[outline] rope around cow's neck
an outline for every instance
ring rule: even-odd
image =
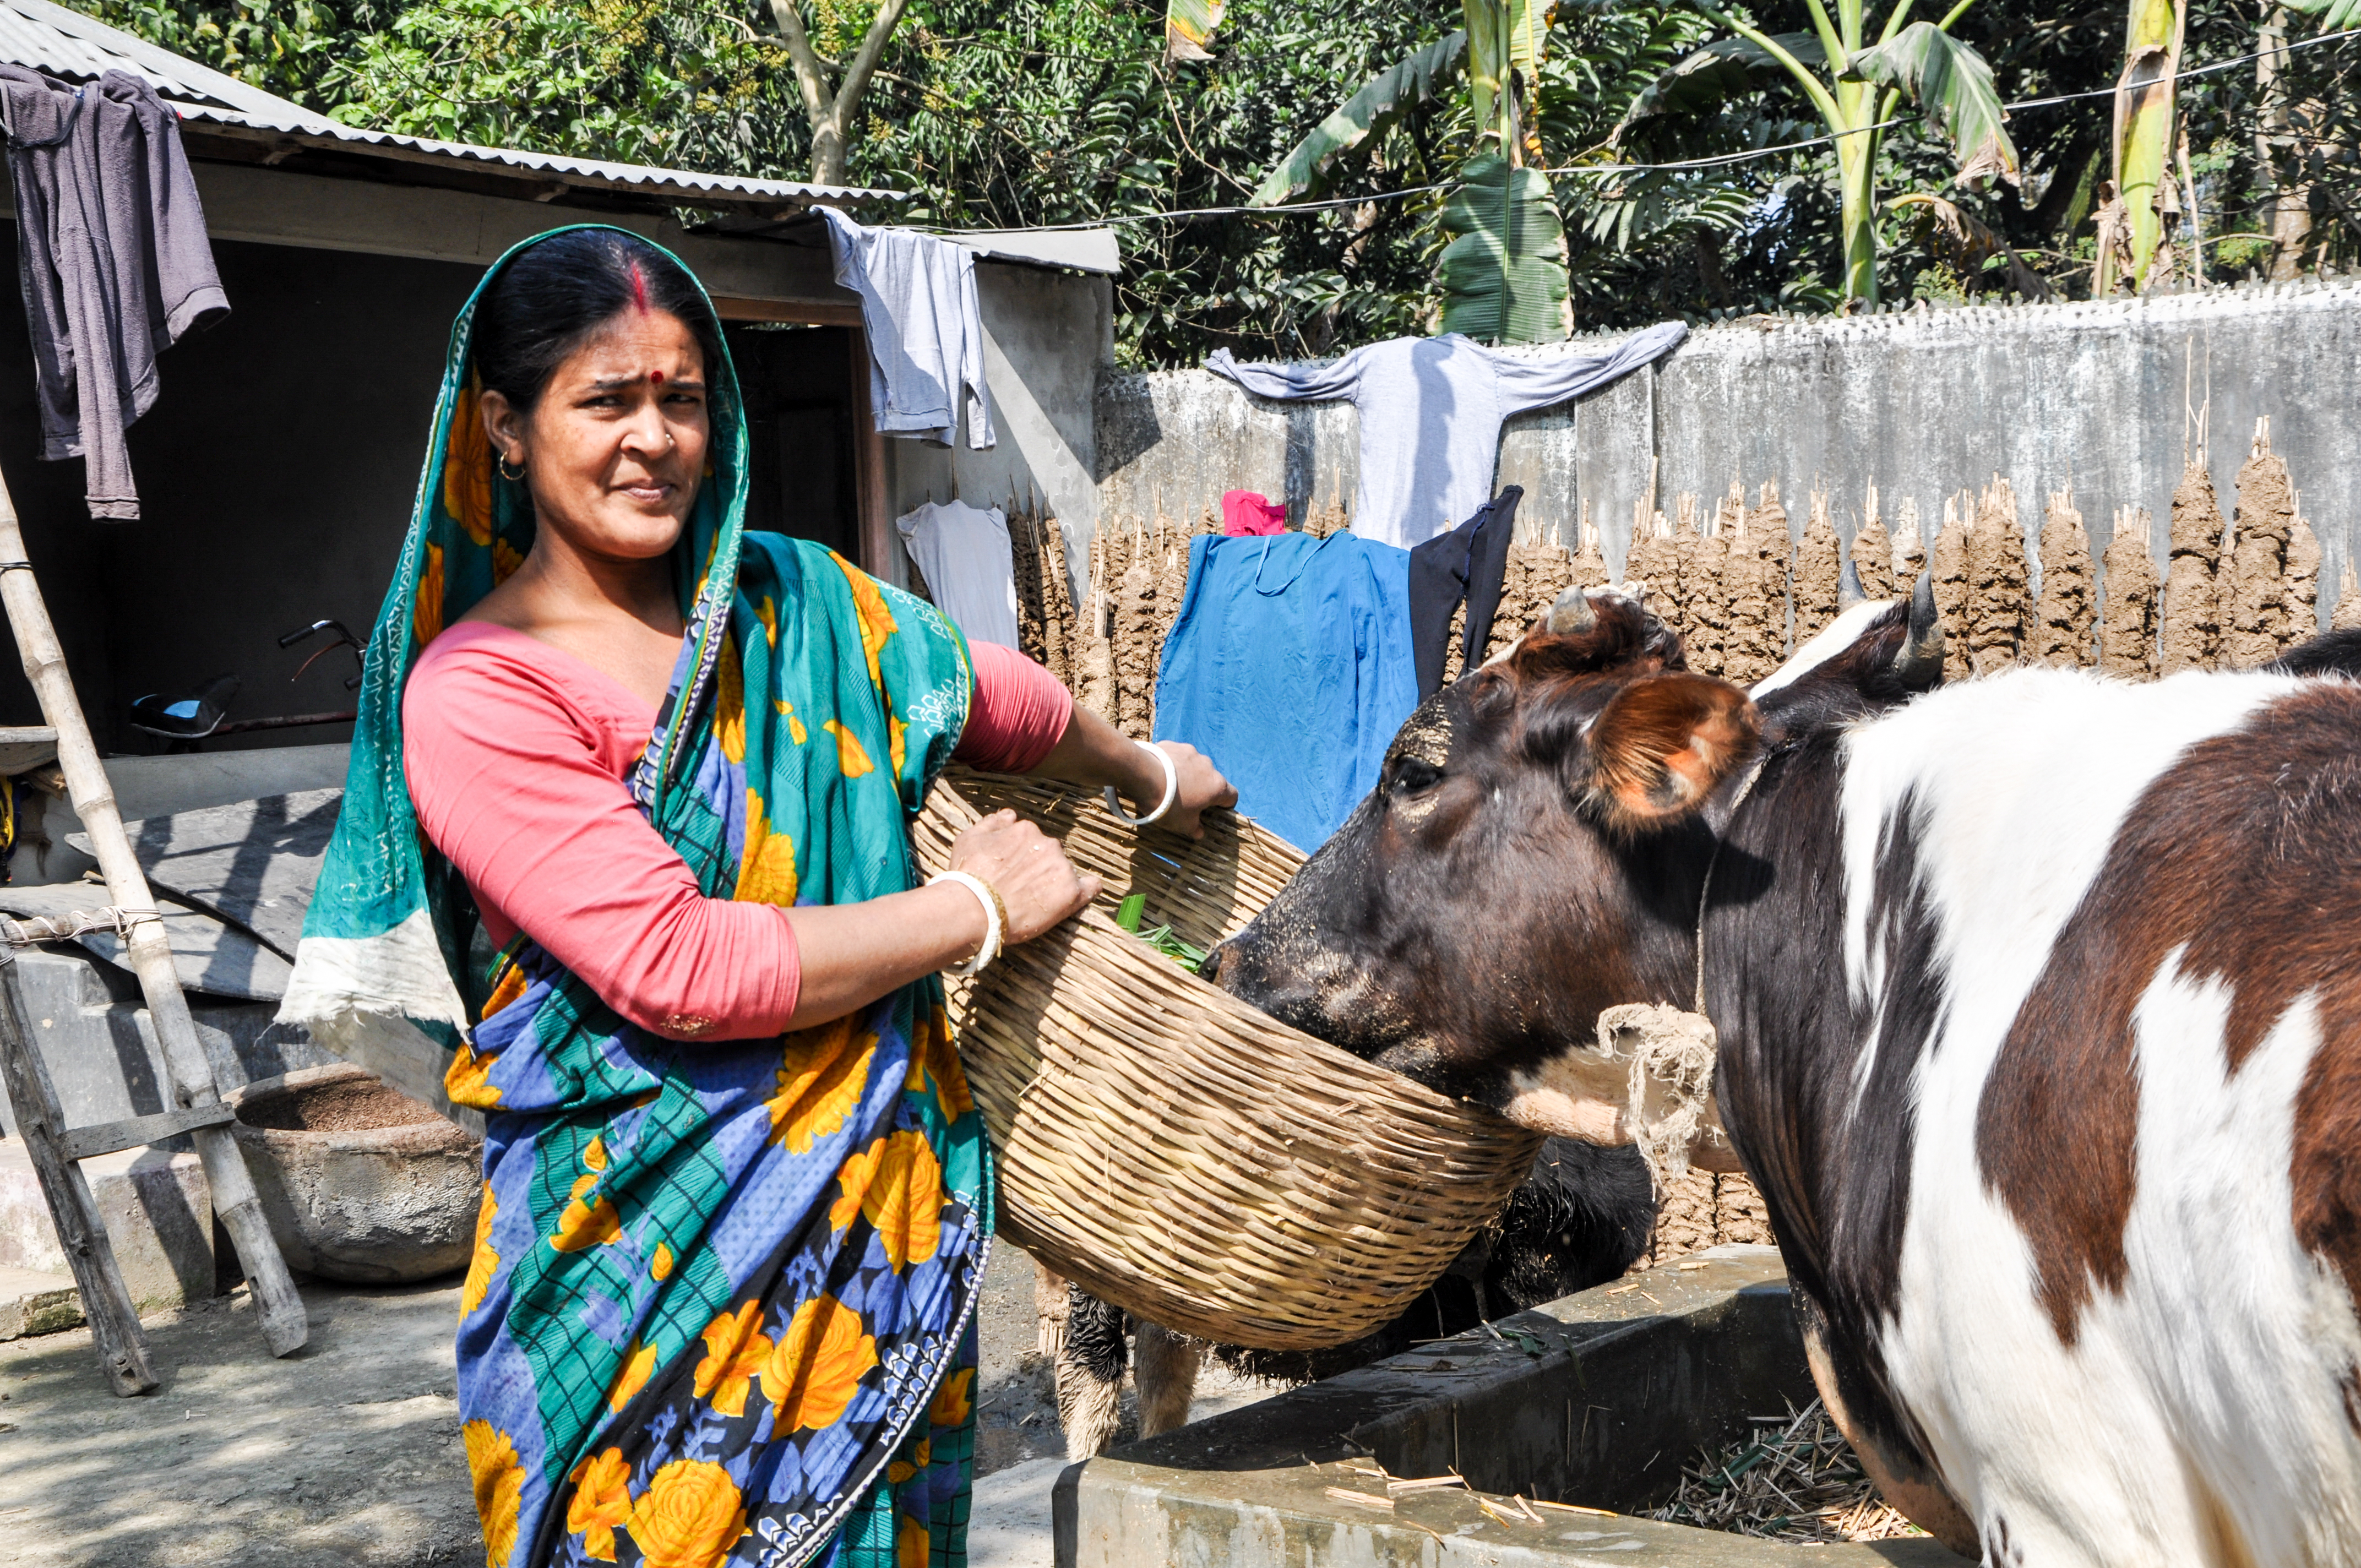
[[[1701,887],[1696,935],[1696,982],[1695,1013],[1707,1017],[1705,985],[1705,928],[1713,878],[1726,835],[1734,823],[1737,815],[1766,767],[1770,755],[1767,750],[1756,759],[1731,800],[1729,815],[1721,830],[1717,832]]]

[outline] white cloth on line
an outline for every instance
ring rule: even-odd
[[[820,207],[829,236],[836,283],[859,294],[870,354],[872,413],[880,433],[915,438],[945,447],[955,444],[962,409],[967,413],[970,447],[980,451],[996,444],[986,396],[982,329],[972,250],[912,229],[865,227],[832,208]]]
[[[983,510],[957,500],[923,505],[897,520],[896,527],[936,605],[971,641],[992,642],[1013,648],[1019,646],[1011,538],[1004,514],[998,508]]]
[[[1352,401],[1360,418],[1358,479],[1350,526],[1356,536],[1408,549],[1460,524],[1491,499],[1502,424],[1507,418],[1585,395],[1666,354],[1686,336],[1686,325],[1675,321],[1653,326],[1609,345],[1585,345],[1546,354],[1492,350],[1461,334],[1390,340],[1356,349],[1330,364],[1236,364],[1227,348],[1215,351],[1204,367],[1260,396],[1279,400],[1343,400]]]

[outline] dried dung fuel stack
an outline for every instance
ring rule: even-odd
[[[2268,662],[2290,643],[2293,621],[2288,598],[2288,558],[2295,519],[2294,492],[2285,462],[2270,450],[2268,418],[2258,420],[2248,460],[2239,469],[2235,481],[2236,510],[2225,580],[2221,586],[2221,664],[2229,668],[2246,668]]]
[[[1075,664],[1081,629],[1074,604],[1062,525],[1054,515],[1037,517],[1040,550],[1044,654],[1042,663],[1071,690],[1076,683]]]
[[[2284,646],[2291,647],[2318,634],[2317,598],[2323,551],[2316,536],[2301,511],[2300,492],[2293,499],[2295,515],[2291,522],[2286,558],[2284,601],[2289,620]]]
[[[1586,500],[1582,505],[1578,532],[1578,547],[1571,559],[1572,583],[1586,588],[1604,587],[1610,583],[1610,570],[1603,553],[1600,532],[1589,521],[1589,504]]]
[[[1727,680],[1749,685],[1770,675],[1781,663],[1787,617],[1786,584],[1789,541],[1782,512],[1773,499],[1769,508],[1750,514],[1744,507],[1742,488],[1735,487],[1719,519],[1726,546],[1724,575],[1729,609],[1721,674]]]
[[[1730,541],[1720,532],[1718,519],[1705,519],[1697,496],[1684,492],[1677,499],[1683,527],[1695,532],[1695,543],[1684,575],[1685,597],[1696,635],[1687,642],[1690,667],[1709,674],[1721,674],[1725,669],[1731,621],[1731,586],[1726,574]]]
[[[1893,598],[1897,593],[1892,542],[1879,511],[1879,498],[1874,481],[1867,486],[1863,521],[1851,541],[1849,555],[1864,598],[1874,601]]]
[[[1107,590],[1109,532],[1104,528],[1094,531],[1090,555],[1089,592],[1077,641],[1071,686],[1078,703],[1110,722],[1115,722],[1118,709],[1115,667],[1108,630],[1109,596]]]
[[[1333,494],[1324,506],[1315,510],[1307,505],[1302,531],[1319,538],[1324,538],[1349,527],[1348,514],[1341,494]]]
[[[2212,479],[2201,461],[2189,464],[2173,497],[2169,530],[2170,560],[2162,597],[2159,671],[2168,675],[2187,669],[2213,669],[2221,652],[2219,567],[2225,529]]]
[[[2361,580],[2357,580],[2354,561],[2348,556],[2341,565],[2339,596],[2332,609],[2331,629],[2339,630],[2361,628]]]
[[[1918,576],[1927,567],[1927,553],[1916,499],[1905,497],[1898,510],[1892,552],[1896,595],[1905,595],[1914,591]]]
[[[2124,507],[2115,515],[2112,536],[2103,556],[2103,606],[2100,646],[2100,667],[2108,674],[2133,680],[2151,678],[2157,672],[2157,629],[2158,586],[2152,553],[2152,520],[2146,508]]]
[[[1487,660],[1504,652],[1543,616],[1561,591],[1574,582],[1574,561],[1563,546],[1546,539],[1532,538],[1512,543],[1505,565],[1501,599],[1487,645]]]
[[[1135,740],[1148,740],[1151,732],[1154,683],[1160,648],[1155,604],[1158,577],[1152,535],[1145,524],[1135,519],[1135,526],[1125,539],[1122,569],[1114,588],[1111,640],[1117,680],[1117,727]]]
[[[1635,511],[1625,565],[1625,579],[1638,587],[1643,603],[1669,626],[1678,629],[1678,564],[1664,515],[1653,511],[1643,500]]]
[[[1969,520],[1973,516],[1974,498],[1969,491],[1946,499],[1944,521],[1934,544],[1931,564],[1933,598],[1946,641],[1945,681],[1964,680],[1971,671],[1971,590],[1969,543]]]
[[[2058,667],[2085,667],[2095,662],[2093,561],[2081,514],[2072,505],[2070,488],[2049,495],[2046,519],[2038,542],[2041,574],[2039,596],[2028,656],[2036,662]]]
[[[1682,1176],[1666,1178],[1660,1195],[1658,1217],[1650,1245],[1627,1273],[1656,1266],[1712,1246],[1730,1244],[1770,1245],[1773,1242],[1765,1202],[1751,1179],[1741,1174],[1719,1175],[1694,1168]]]
[[[1975,522],[1969,534],[1969,566],[1971,587],[1970,659],[1972,672],[1983,674],[2015,663],[2024,637],[2030,573],[2013,486],[1997,474],[1979,499]]]
[[[1795,552],[1794,611],[1794,642],[1797,648],[1833,621],[1839,611],[1842,573],[1842,545],[1832,521],[1828,490],[1816,487],[1811,495],[1807,522]]]

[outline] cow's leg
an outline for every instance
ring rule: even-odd
[[[1202,1343],[1143,1320],[1137,1324],[1132,1372],[1138,1395],[1139,1435],[1147,1439],[1186,1425],[1204,1349]]]
[[[1120,1391],[1126,1358],[1123,1311],[1071,1285],[1063,1354],[1056,1364],[1058,1403],[1070,1461],[1091,1458],[1113,1446],[1120,1419]]]
[[[1866,1431],[1848,1405],[1828,1342],[1825,1318],[1816,1300],[1800,1290],[1792,1292],[1810,1371],[1825,1409],[1852,1448],[1884,1500],[1953,1552],[1973,1560],[1985,1556],[1978,1530],[1941,1478],[1914,1454],[1894,1453]]]
[[[1069,1281],[1038,1261],[1035,1297],[1037,1315],[1037,1344],[1039,1353],[1054,1370],[1061,1362],[1066,1345],[1070,1308]]]

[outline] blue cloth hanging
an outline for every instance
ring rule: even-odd
[[[1409,620],[1409,552],[1344,532],[1322,540],[1301,532],[1258,537],[1200,536],[1192,541],[1188,589],[1164,645],[1157,693],[1155,737],[1186,741],[1209,756],[1238,790],[1240,811],[1309,852],[1332,834],[1376,784],[1389,743],[1419,702]]]

